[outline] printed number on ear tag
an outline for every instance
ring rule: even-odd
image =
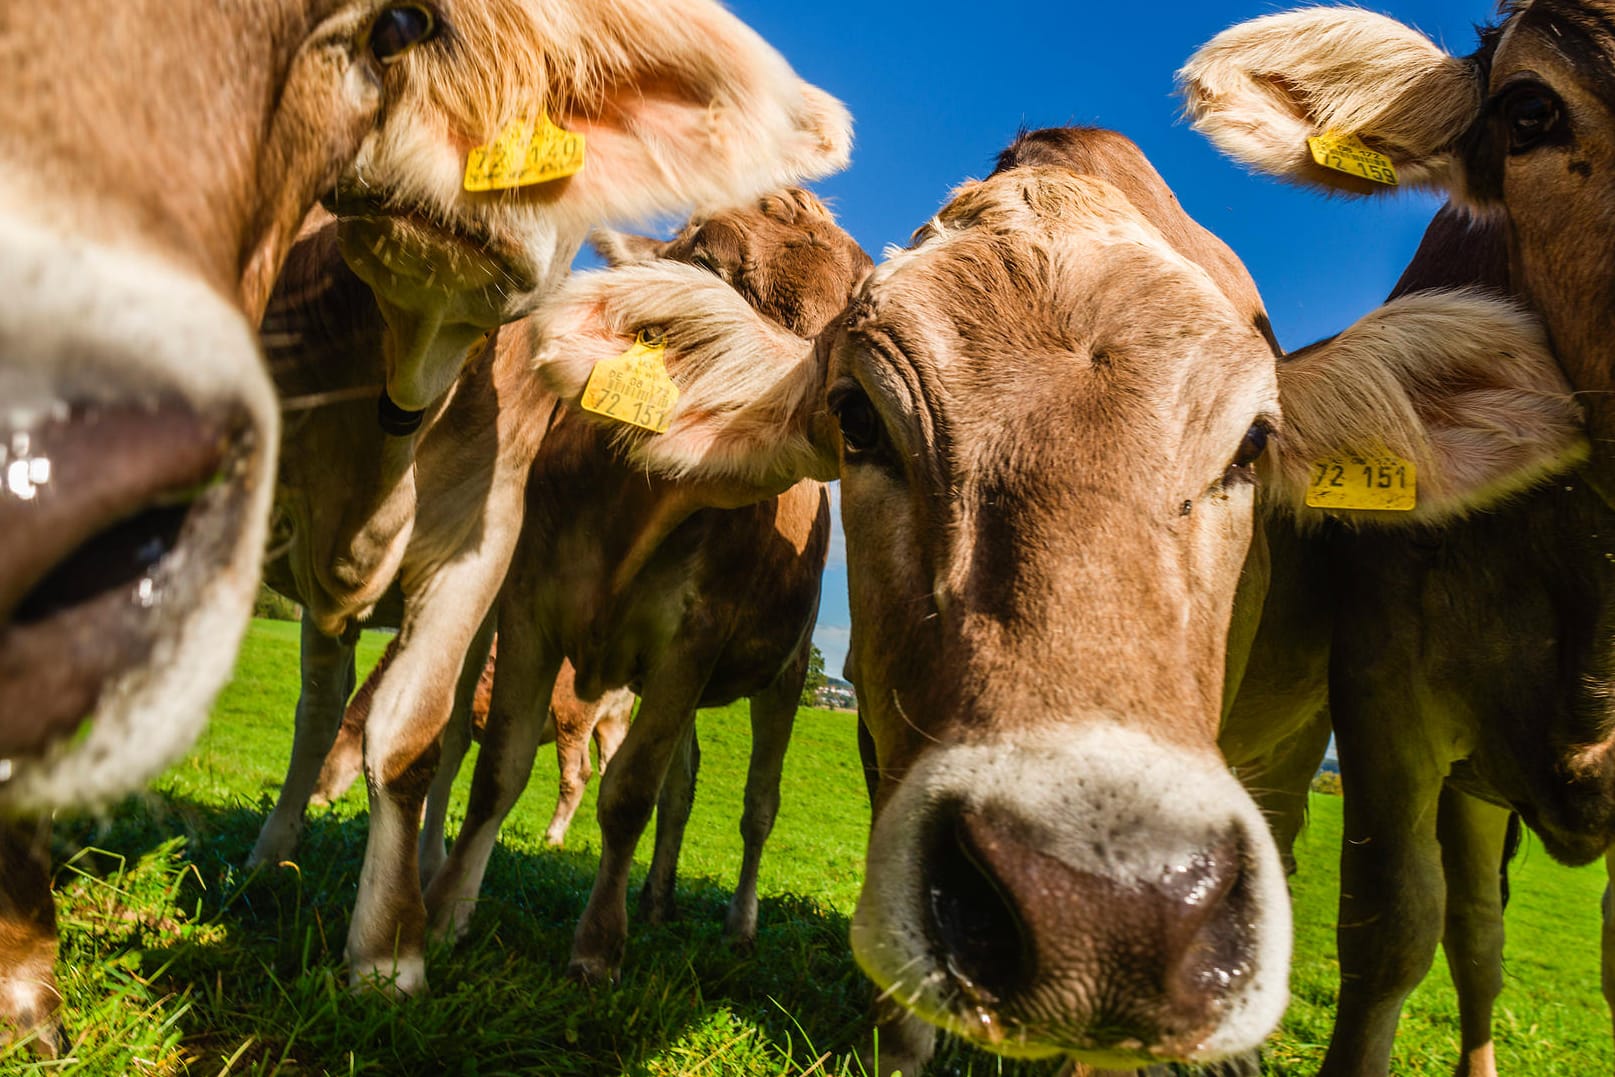
[[[1309,137],[1307,141],[1314,161],[1321,166],[1389,186],[1395,186],[1400,183],[1390,158],[1369,148],[1355,135],[1330,131],[1320,136]]]
[[[1310,483],[1305,502],[1308,507],[1323,509],[1401,511],[1412,511],[1417,505],[1416,467],[1413,462],[1389,452],[1376,452],[1364,455],[1338,454],[1312,462]]]
[[[507,123],[493,142],[472,149],[467,158],[464,187],[469,192],[512,189],[550,182],[576,174],[583,169],[585,161],[585,135],[568,131],[552,123],[545,113],[536,120],[517,120]]]
[[[672,410],[679,396],[679,390],[668,374],[665,364],[665,338],[659,335],[652,336],[642,331],[628,351],[619,357],[598,362],[593,369],[583,393],[581,403],[584,410],[657,433],[664,433],[668,428]]]

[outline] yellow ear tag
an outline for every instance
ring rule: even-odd
[[[568,131],[553,124],[545,113],[536,120],[518,120],[507,123],[493,143],[472,148],[467,158],[464,187],[469,192],[512,189],[550,182],[576,174],[583,169],[585,162],[585,135]]]
[[[614,359],[602,360],[595,365],[583,393],[581,403],[584,410],[657,433],[664,433],[668,428],[672,410],[679,396],[679,390],[668,374],[664,362],[665,338],[651,337],[642,331],[627,352]]]
[[[1388,451],[1377,451],[1362,455],[1339,453],[1312,462],[1310,483],[1305,502],[1308,507],[1323,509],[1401,511],[1411,511],[1417,506],[1417,479],[1415,463]]]
[[[1346,134],[1330,131],[1320,136],[1309,137],[1307,141],[1314,161],[1321,166],[1390,186],[1398,185],[1399,181],[1390,158],[1369,148],[1354,134]]]

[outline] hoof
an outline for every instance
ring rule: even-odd
[[[615,985],[619,975],[619,970],[602,961],[591,958],[574,957],[568,964],[567,975],[570,980],[583,986],[590,987]]]
[[[396,964],[389,962],[384,965],[375,963],[357,964],[350,969],[350,988],[355,994],[362,995],[373,993],[394,1002],[410,998],[425,998],[429,993],[423,959],[399,959]]]

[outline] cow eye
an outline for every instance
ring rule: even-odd
[[[1515,90],[1506,97],[1502,106],[1509,137],[1509,153],[1516,154],[1530,150],[1556,131],[1563,119],[1559,101],[1551,92],[1540,86],[1529,86]]]
[[[371,29],[369,46],[373,56],[382,64],[389,64],[397,60],[411,48],[431,38],[436,33],[438,26],[434,12],[429,8],[418,5],[400,5],[386,8],[379,13]]]
[[[1267,420],[1257,420],[1246,432],[1223,478],[1223,485],[1236,482],[1248,482],[1253,480],[1253,465],[1265,452],[1272,433],[1272,426]]]
[[[1233,467],[1248,468],[1262,456],[1266,449],[1271,432],[1270,426],[1261,420],[1251,426],[1244,436],[1232,462]]]
[[[861,390],[848,390],[835,396],[830,403],[831,410],[836,416],[841,430],[844,446],[849,457],[871,453],[880,447],[883,440],[883,427],[869,398]]]

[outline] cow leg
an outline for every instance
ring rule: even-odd
[[[1615,1030],[1615,846],[1605,854],[1607,882],[1602,901],[1601,962],[1601,977],[1603,994],[1612,1016],[1612,1030]]]
[[[621,964],[627,932],[626,892],[634,851],[667,776],[673,755],[678,752],[710,671],[710,663],[699,663],[675,654],[666,655],[647,681],[639,713],[601,785],[597,811],[602,841],[601,861],[587,906],[575,934],[568,974],[585,983],[611,980]]]
[[[422,821],[418,853],[421,885],[424,889],[441,868],[445,860],[446,818],[454,784],[472,739],[472,703],[488,654],[494,631],[494,623],[491,617],[485,620],[467,653],[456,688],[453,713],[443,734],[440,760],[428,794]]]
[[[416,994],[426,991],[424,959],[426,912],[421,886],[417,844],[424,799],[435,774],[443,731],[449,720],[465,657],[489,612],[508,562],[508,550],[486,538],[482,550],[438,569],[415,595],[405,580],[406,603],[397,658],[379,684],[365,737],[365,770],[370,806],[370,824],[347,946],[351,982],[379,987],[390,994]]]
[[[46,1058],[56,1058],[65,1047],[65,1038],[59,1023],[60,995],[54,975],[57,946],[55,911],[50,882],[49,819],[37,821],[0,821],[0,1048],[31,1038],[32,1049]]]
[[[1242,767],[1240,777],[1261,811],[1278,848],[1287,876],[1297,872],[1293,847],[1306,820],[1311,784],[1326,753],[1331,733],[1328,711],[1324,709],[1302,729],[1284,741],[1280,749],[1258,770],[1247,778]]]
[[[653,856],[639,900],[639,916],[651,925],[677,920],[676,885],[677,866],[683,839],[692,809],[700,763],[700,751],[693,711],[688,720],[685,734],[670,762],[657,800]]]
[[[296,711],[294,739],[288,770],[273,811],[265,821],[247,863],[249,867],[277,864],[293,857],[303,825],[304,814],[327,755],[341,725],[347,700],[355,684],[354,646],[318,631],[311,617],[305,616],[301,622],[300,645],[301,688]]]
[[[744,849],[739,881],[727,912],[725,931],[731,942],[747,948],[755,942],[758,917],[758,877],[763,850],[774,825],[780,802],[780,784],[785,756],[791,737],[806,670],[805,651],[798,675],[784,675],[750,701],[752,744],[740,826]]]
[[[1438,831],[1447,889],[1444,945],[1450,972],[1457,993],[1461,1030],[1461,1058],[1456,1070],[1457,1077],[1496,1077],[1492,1032],[1493,1005],[1501,991],[1504,926],[1500,872],[1510,813],[1452,789],[1444,787],[1439,800]]]
[[[559,782],[557,805],[545,833],[545,843],[552,847],[561,847],[571,822],[581,802],[590,777],[589,750],[592,716],[597,713],[597,708],[573,703],[561,708],[550,707],[555,723],[555,739],[559,768]]]
[[[499,653],[489,712],[469,797],[466,818],[444,864],[425,892],[434,938],[464,938],[502,822],[521,795],[529,779],[538,746],[547,727],[548,703],[560,665],[560,656],[550,654],[537,634],[530,612],[508,592],[500,606]]]
[[[1445,771],[1430,745],[1395,749],[1389,742],[1410,724],[1398,714],[1405,709],[1407,681],[1388,672],[1374,678],[1369,687],[1383,686],[1384,698],[1361,701],[1378,706],[1344,706],[1337,697],[1334,712],[1345,797],[1345,824],[1341,860],[1341,895],[1337,936],[1341,981],[1335,1027],[1319,1077],[1381,1077],[1388,1073],[1392,1044],[1404,999],[1430,969],[1443,930],[1445,887],[1436,832],[1437,808]]]

